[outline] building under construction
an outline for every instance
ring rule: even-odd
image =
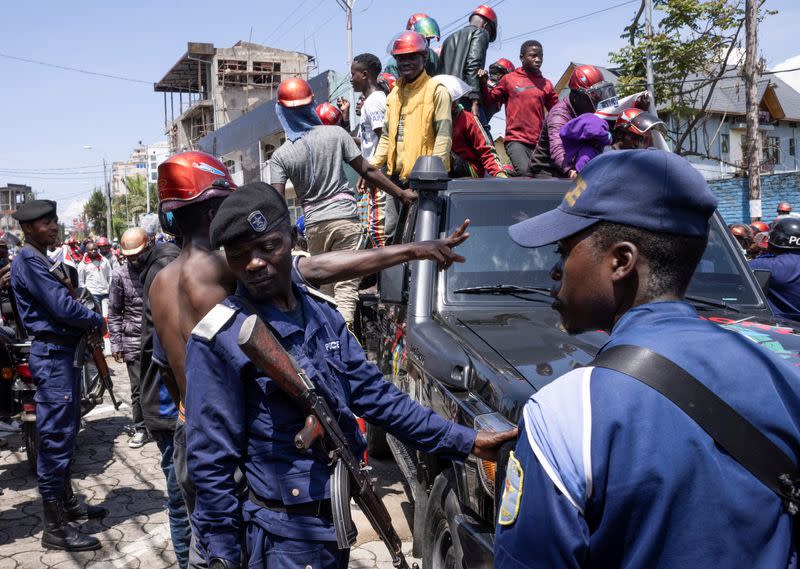
[[[230,48],[215,48],[213,44],[189,42],[186,52],[154,87],[154,91],[164,93],[164,125],[172,153],[197,149],[197,141],[204,136],[238,118],[262,102],[273,98],[282,79],[289,77],[307,77],[314,58],[306,54],[276,49],[261,45],[241,41]]]
[[[4,231],[13,231],[18,232],[20,229],[18,222],[10,216],[23,204],[34,199],[32,188],[30,186],[22,184],[9,184],[0,188],[0,228]]]

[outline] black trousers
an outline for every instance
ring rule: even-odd
[[[531,156],[535,147],[516,141],[507,141],[505,144],[506,151],[516,171],[517,176],[530,176],[530,168]]]
[[[137,358],[134,361],[126,362],[126,365],[130,383],[131,395],[132,417],[133,427],[138,431],[142,431],[146,429],[144,422],[141,404],[141,368],[140,366],[141,360]]]

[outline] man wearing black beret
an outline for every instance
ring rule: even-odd
[[[215,306],[195,327],[186,347],[186,370],[192,381],[186,400],[188,469],[197,491],[192,522],[211,569],[241,567],[240,536],[244,532],[250,565],[262,558],[271,566],[312,566],[330,569],[347,567],[349,551],[338,549],[331,514],[329,468],[318,455],[298,452],[292,440],[304,424],[305,415],[262,373],[257,371],[238,346],[237,339],[244,319],[254,311],[268,324],[283,347],[293,355],[333,411],[356,457],[366,448],[353,413],[427,452],[462,461],[470,453],[490,459],[501,444],[515,436],[515,429],[504,433],[478,432],[447,420],[417,403],[384,379],[379,369],[365,358],[363,350],[349,331],[339,311],[301,283],[293,267],[291,251],[296,241],[285,202],[270,185],[260,183],[244,185],[225,199],[210,226],[211,246],[224,247],[226,259],[237,281],[237,292]],[[240,507],[233,473],[239,467],[246,474],[249,496]]]
[[[100,549],[100,542],[94,537],[81,533],[68,521],[105,516],[105,509],[80,503],[72,489],[69,470],[80,420],[80,396],[79,377],[74,364],[76,345],[88,329],[105,327],[102,316],[88,309],[71,297],[67,288],[51,271],[52,264],[46,254],[47,249],[58,239],[58,220],[55,201],[35,200],[21,206],[12,216],[20,223],[26,242],[14,261],[12,271],[12,286],[23,326],[32,339],[28,364],[36,383],[36,425],[39,437],[37,472],[39,490],[43,500],[44,524],[42,543],[47,548],[71,551]]]

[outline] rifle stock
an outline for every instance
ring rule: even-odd
[[[345,483],[354,493],[354,499],[389,550],[394,568],[409,569],[401,549],[401,540],[392,525],[390,515],[349,447],[344,434],[324,398],[316,393],[315,387],[306,374],[289,353],[279,343],[258,315],[252,314],[245,319],[238,338],[239,346],[261,372],[266,375],[308,415],[303,429],[296,435],[295,444],[299,449],[307,449],[316,441],[320,442],[328,457],[335,466],[331,482],[331,493],[342,492],[341,485]],[[349,515],[339,511],[339,518],[334,521],[337,531],[337,541],[341,549],[353,543],[348,530]],[[334,513],[342,509],[343,497],[339,495],[332,498]],[[341,470],[343,465],[350,476],[344,477]]]

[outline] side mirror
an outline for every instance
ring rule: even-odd
[[[771,271],[766,269],[754,269],[753,272],[757,282],[762,291],[767,294],[769,290],[769,283],[771,276]]]
[[[407,263],[402,263],[387,268],[380,272],[378,276],[378,280],[379,300],[384,303],[402,304],[406,301]]]

